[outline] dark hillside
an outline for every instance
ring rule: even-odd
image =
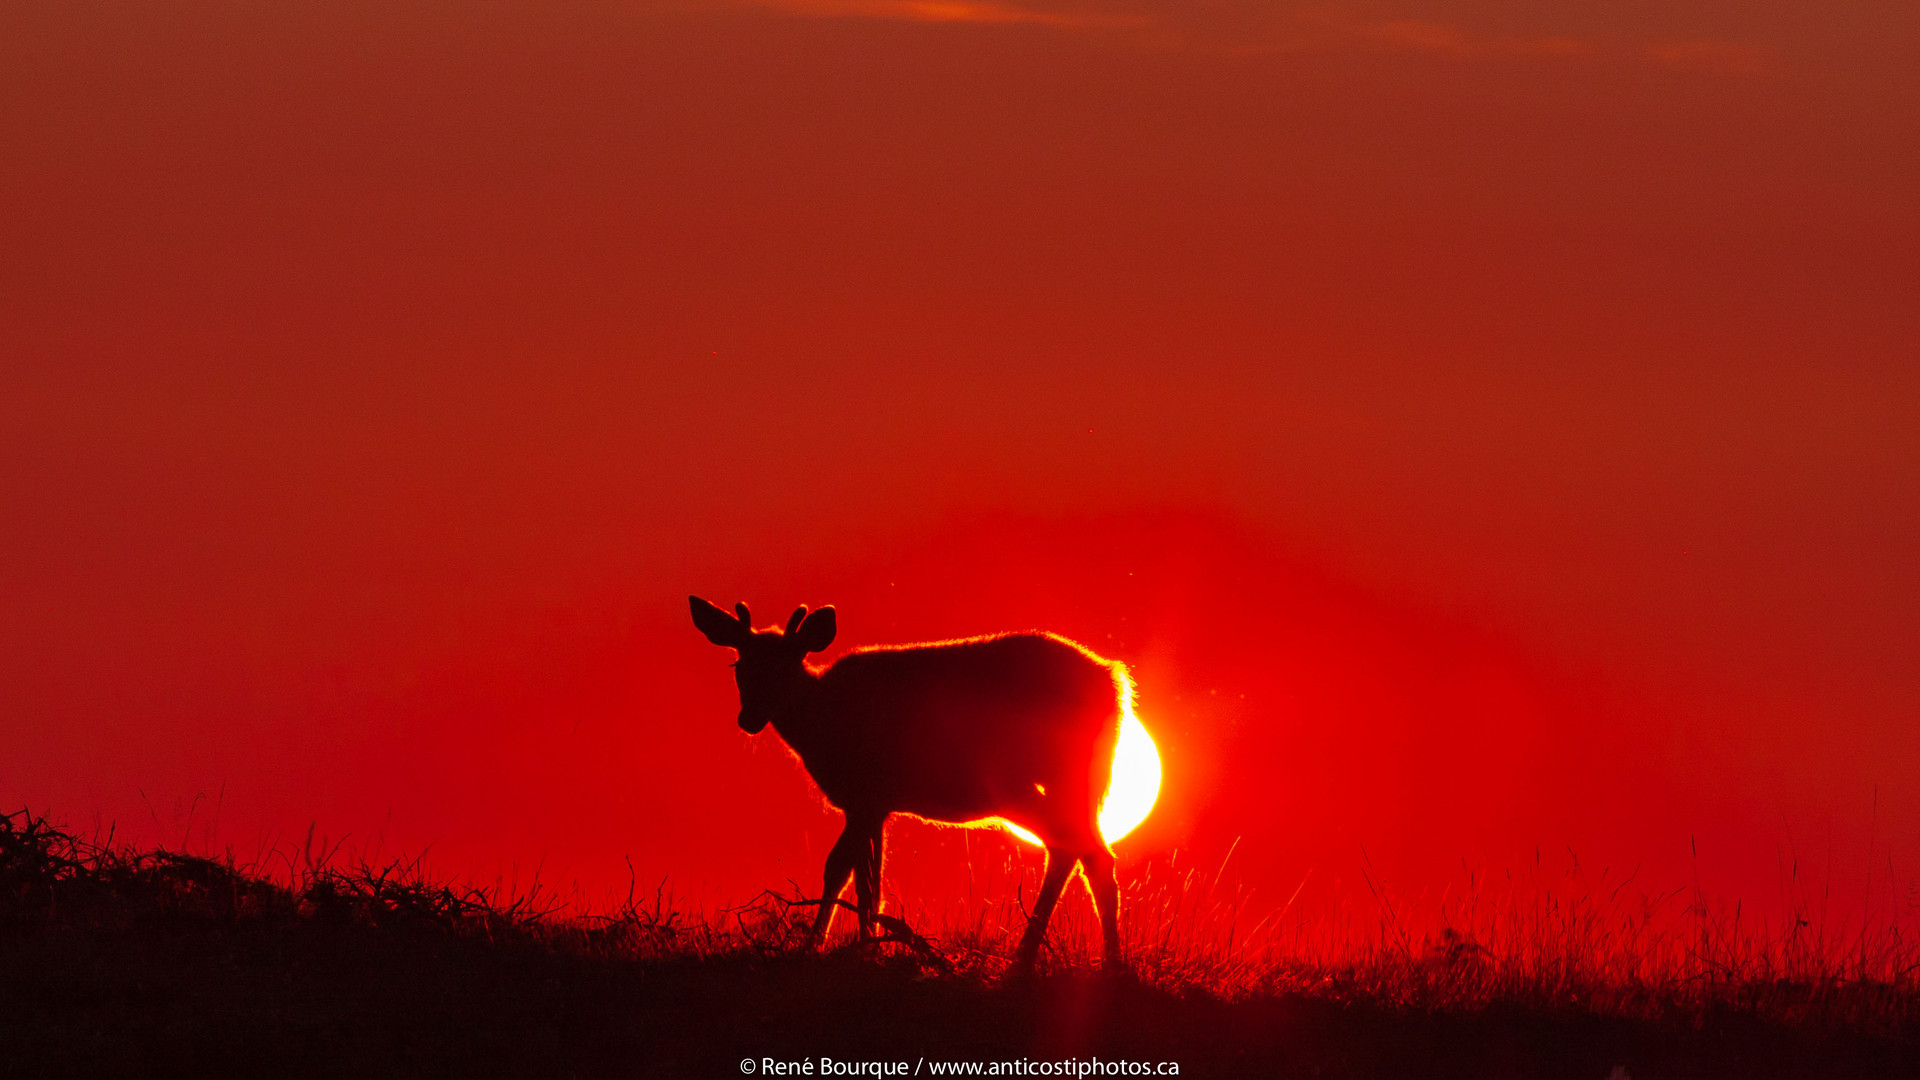
[[[246,875],[221,862],[160,852],[121,853],[85,844],[22,812],[0,823],[0,1076],[523,1077],[742,1076],[741,1059],[812,1062],[903,1062],[927,1076],[935,1063],[1085,1060],[1178,1063],[1180,1076],[1420,1077],[1839,1077],[1920,1075],[1920,1038],[1910,1024],[1789,1023],[1730,1006],[1637,1019],[1567,1007],[1408,1008],[1338,988],[1225,1000],[1202,991],[1068,971],[1012,983],[967,966],[945,975],[897,945],[811,956],[788,948],[776,915],[737,919],[733,937],[653,906],[601,919],[569,918],[394,872],[310,870],[292,888]]]

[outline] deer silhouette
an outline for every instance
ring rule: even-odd
[[[1046,848],[1046,871],[1016,954],[1017,968],[1031,967],[1061,892],[1076,865],[1083,868],[1101,925],[1105,962],[1119,964],[1118,895],[1113,856],[1098,826],[1100,805],[1109,785],[1123,708],[1132,688],[1126,668],[1056,634],[1023,632],[923,644],[861,647],[816,670],[805,658],[828,647],[837,635],[835,608],[796,608],[783,628],[753,629],[749,607],[738,603],[732,615],[697,597],[689,597],[693,623],[712,643],[738,650],[735,672],[741,703],[738,724],[751,735],[771,725],[802,763],[826,798],[845,815],[844,830],[825,859],[823,902],[811,930],[810,945],[825,940],[837,898],[851,875],[854,880],[859,938],[865,940],[878,909],[885,823],[896,812],[947,824],[1001,818],[1032,832]]]

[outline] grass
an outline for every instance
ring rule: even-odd
[[[609,911],[586,914],[537,889],[520,895],[431,879],[416,862],[353,863],[308,844],[266,866],[84,840],[26,811],[0,816],[0,1076],[738,1076],[741,1057],[998,1061],[1071,1057],[1181,1062],[1181,1075],[1418,1076],[1920,1076],[1920,952],[1901,921],[1824,928],[1811,895],[1769,923],[1707,902],[1690,890],[1646,896],[1627,883],[1540,871],[1469,884],[1427,903],[1396,896],[1369,875],[1366,902],[1314,912],[1295,900],[1247,925],[1246,895],[1214,872],[1160,866],[1128,885],[1124,902],[1129,976],[1101,976],[1094,967],[1096,930],[1085,902],[1063,904],[1040,976],[1016,981],[1004,974],[1033,881],[1018,876],[937,914],[899,907],[893,942],[807,952],[803,936],[814,911],[796,891],[709,913],[678,903],[663,887],[633,890]]]

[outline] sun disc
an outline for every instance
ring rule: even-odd
[[[1124,715],[1113,763],[1112,779],[1099,816],[1099,824],[1104,839],[1110,843],[1123,837],[1145,820],[1156,801],[1162,778],[1162,769],[1156,745],[1144,726],[1129,709]]]

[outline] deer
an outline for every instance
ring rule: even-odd
[[[853,878],[857,937],[864,943],[878,914],[885,826],[894,813],[952,825],[1002,818],[1037,836],[1045,850],[1045,873],[1014,959],[1013,971],[1031,971],[1060,895],[1076,866],[1083,871],[1101,927],[1104,968],[1121,966],[1115,859],[1100,830],[1099,811],[1110,781],[1123,710],[1133,690],[1127,668],[1055,633],[1025,631],[927,643],[859,647],[818,668],[806,659],[832,645],[837,629],[835,608],[796,608],[783,627],[753,628],[749,607],[739,602],[731,614],[696,596],[689,597],[693,622],[711,643],[737,651],[738,726],[752,736],[771,726],[801,763],[827,801],[844,815],[844,829],[825,859],[822,900],[807,940],[810,949],[824,943],[846,880]]]

